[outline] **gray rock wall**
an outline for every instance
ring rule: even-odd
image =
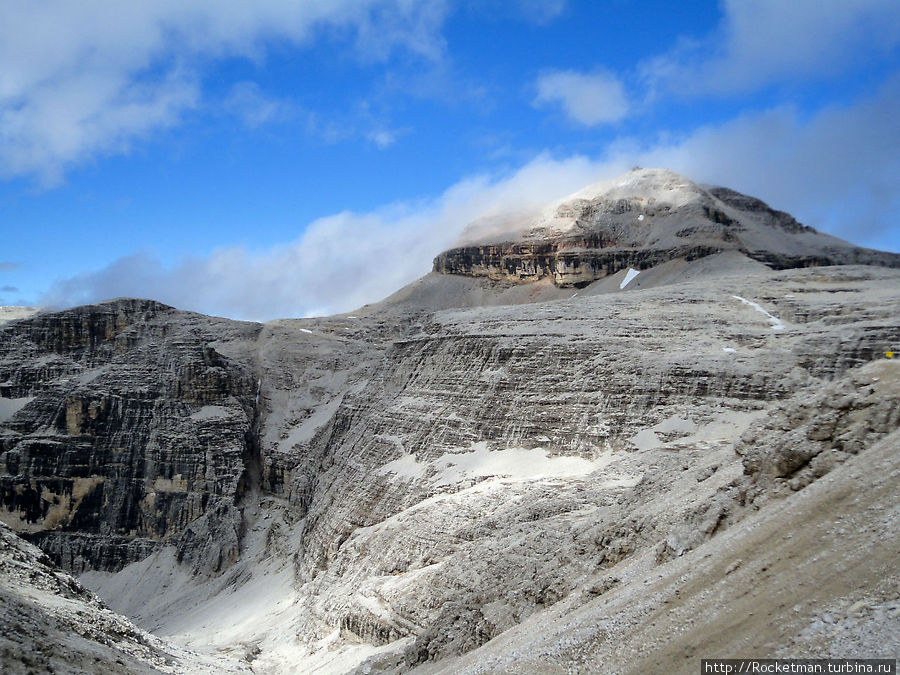
[[[237,508],[250,443],[254,434],[256,381],[251,359],[225,358],[213,344],[253,340],[260,326],[199,317],[149,301],[123,300],[88,308],[78,308],[9,324],[0,331],[0,396],[29,401],[0,427],[0,518],[49,552],[58,563],[71,570],[98,569],[116,570],[156,549],[163,541],[203,538],[204,545],[184,555],[200,569],[211,572],[224,568],[239,555],[240,514]],[[196,529],[206,513],[217,514],[217,527]]]

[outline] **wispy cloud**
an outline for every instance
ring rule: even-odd
[[[900,3],[881,0],[847,0],[824,4],[818,0],[725,0],[722,5],[724,14],[722,22],[712,34],[696,40],[683,40],[674,50],[643,63],[640,69],[652,96],[664,94],[685,97],[708,95],[730,95],[756,91],[771,84],[782,84],[800,81],[822,81],[843,73],[869,58],[888,53],[900,44]]]
[[[289,102],[266,96],[255,82],[243,81],[233,85],[229,94],[224,101],[224,109],[237,117],[249,128],[255,128],[265,124],[281,122],[286,121],[299,114],[299,110]]]
[[[616,76],[603,70],[587,73],[565,70],[544,72],[536,82],[537,95],[533,103],[538,106],[550,104],[559,105],[568,117],[578,123],[587,126],[615,122],[621,119],[628,113],[629,107],[623,84]]]
[[[17,269],[21,266],[20,263],[9,261],[0,261],[0,271],[5,271]]]
[[[644,166],[665,166],[681,171],[697,180],[725,185],[762,198],[779,208],[790,212],[803,222],[861,245],[900,252],[900,234],[895,215],[900,209],[900,195],[895,187],[900,184],[900,127],[896,122],[896,111],[900,109],[900,77],[898,73],[876,95],[850,106],[834,106],[823,109],[809,120],[790,106],[782,106],[756,114],[746,115],[720,125],[703,127],[680,140],[643,148],[625,142],[613,152],[620,158],[633,157]]]
[[[358,53],[367,60],[386,59],[397,47],[427,59],[438,59],[444,48],[438,31],[446,13],[444,0],[337,0],[299,3],[288,0],[242,0],[226,3],[208,0],[186,3],[175,0],[141,3],[100,0],[88,3],[54,0],[38,3],[2,3],[0,13],[0,175],[36,175],[47,185],[60,181],[67,167],[104,155],[126,153],[134,142],[159,129],[178,124],[186,111],[201,103],[203,64],[225,56],[263,57],[262,39],[278,38],[302,45],[312,40],[319,29],[327,27],[352,40]],[[234,103],[242,109],[247,123],[260,123],[277,113],[253,90],[237,91]]]
[[[567,0],[463,0],[462,4],[471,12],[475,12],[494,19],[501,18],[510,18],[540,26],[549,23],[564,13],[569,4]]]
[[[518,0],[518,11],[528,20],[534,23],[541,24],[548,22],[560,15],[566,8],[567,4],[566,0]]]
[[[367,138],[380,149],[385,149],[396,143],[397,137],[394,132],[387,130],[376,130],[378,131],[373,131],[367,134]]]

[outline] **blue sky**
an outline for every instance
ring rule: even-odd
[[[250,320],[332,313],[377,300],[429,270],[432,256],[452,244],[467,221],[551,200],[637,165],[670,167],[699,182],[723,184],[759,197],[819,229],[870,247],[900,252],[900,4],[893,0],[750,0],[661,2],[546,0],[273,0],[120,2],[116,0],[21,2],[0,0],[0,304],[73,305],[124,295],[150,297],[184,308]]]

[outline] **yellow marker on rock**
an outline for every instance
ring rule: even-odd
[[[893,358],[894,354],[894,352],[892,351],[886,351],[885,353],[885,357],[889,359]]]

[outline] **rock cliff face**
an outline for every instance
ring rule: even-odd
[[[700,188],[669,172],[640,172],[622,184],[569,202],[510,243],[478,242],[479,263],[445,253],[447,267],[380,303],[346,316],[249,324],[202,317],[147,301],[123,300],[15,321],[0,328],[0,519],[37,544],[139,626],[262,671],[378,672],[695,671],[697,653],[827,653],[819,641],[822,610],[839,619],[846,652],[900,655],[900,590],[889,568],[900,554],[896,503],[884,503],[900,472],[895,449],[900,425],[900,362],[885,355],[899,346],[900,276],[889,253],[849,253],[837,243],[826,262],[864,260],[885,264],[803,267],[823,252],[822,236],[752,199],[726,190]],[[558,279],[560,254],[570,244],[599,264],[580,262]],[[834,542],[843,529],[853,546],[816,548],[812,531]],[[858,584],[834,582],[835,571],[852,569]],[[501,260],[509,246],[523,256],[510,268]],[[759,591],[758,605],[743,597],[749,587]],[[742,620],[722,607],[744,608]],[[726,637],[712,623],[728,621]]]
[[[691,260],[734,249],[775,269],[842,264],[871,264],[900,268],[900,255],[859,248],[801,225],[787,213],[775,210],[759,200],[722,187],[704,188],[673,172],[655,169],[637,169],[611,183],[595,185],[553,206],[540,216],[505,225],[503,232],[486,232],[477,223],[462,236],[476,241],[440,254],[434,261],[434,271],[529,283],[547,277],[560,287],[581,287],[626,268],[644,270],[674,259]],[[499,234],[500,241],[478,242],[486,236],[494,238]]]
[[[238,504],[249,479],[248,466],[257,450],[254,423],[257,386],[251,361],[226,358],[220,351],[232,342],[253,340],[261,327],[191,315],[151,301],[123,300],[45,315],[0,327],[0,392],[8,412],[0,434],[0,519],[35,542],[68,570],[101,569],[115,570],[156,550],[164,541],[178,545],[181,557],[210,573],[221,569],[237,559],[242,521]]]

